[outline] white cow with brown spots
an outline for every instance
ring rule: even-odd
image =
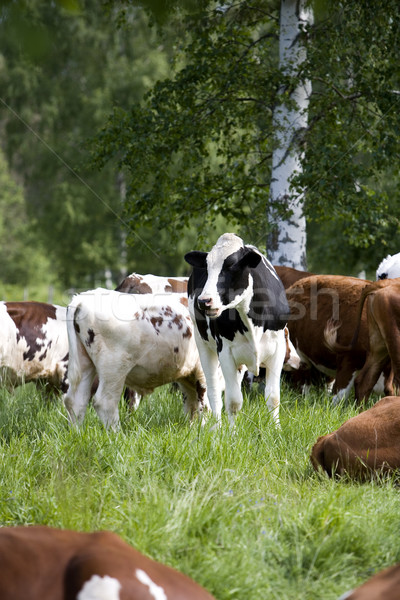
[[[39,526],[23,527],[0,527],[0,600],[214,600],[213,596],[189,577],[168,566],[150,559],[129,545],[113,532],[107,531],[90,533]]]
[[[181,294],[157,295],[132,295],[99,288],[75,296],[67,309],[67,325],[70,350],[68,376],[70,385],[65,398],[65,403],[72,422],[80,424],[83,420],[91,395],[92,382],[97,373],[99,383],[94,398],[94,407],[105,426],[118,427],[119,423],[118,404],[124,385],[143,395],[150,393],[157,387],[175,381],[183,392],[185,412],[192,418],[196,413],[201,414],[208,403],[204,376],[194,338],[192,322],[187,308],[187,297]]]
[[[10,389],[18,385],[29,382],[42,383],[51,388],[65,392],[67,388],[68,344],[66,322],[66,307],[31,301],[24,302],[0,302],[0,384]]]
[[[120,283],[116,289],[116,291],[134,294],[148,294],[185,293],[187,290],[188,277],[172,277],[158,276],[150,274],[145,274],[131,273]]]

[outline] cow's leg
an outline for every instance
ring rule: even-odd
[[[195,336],[200,358],[200,360],[205,377],[207,389],[207,395],[213,414],[217,420],[220,420],[222,408],[221,385],[219,370],[219,362],[217,353],[206,346],[200,336],[196,335],[196,329],[195,332]]]
[[[111,376],[105,376],[104,374],[99,376],[99,384],[93,400],[93,405],[100,419],[105,427],[110,427],[115,430],[118,430],[120,425],[119,416],[119,403],[124,387],[126,377],[125,373],[121,374],[121,373],[116,372]]]
[[[275,423],[279,428],[280,424],[279,414],[280,400],[280,384],[281,374],[285,358],[286,346],[284,335],[284,330],[281,332],[277,332],[278,340],[277,340],[275,352],[262,363],[266,370],[265,383],[265,390],[264,395],[268,408]]]
[[[64,398],[64,403],[69,415],[70,421],[74,424],[78,425],[82,424],[91,396],[92,385],[96,371],[92,361],[79,341],[77,347],[77,354],[74,358],[75,364],[70,366],[68,374],[69,384],[67,392]]]
[[[355,379],[355,397],[357,402],[360,403],[368,399],[374,386],[378,380],[382,371],[386,365],[387,359],[387,352],[379,355],[375,353],[369,353],[364,366]]]
[[[229,422],[231,426],[234,426],[237,413],[240,411],[243,403],[243,397],[241,389],[241,384],[244,371],[237,368],[236,363],[229,348],[223,348],[220,354],[220,363],[225,382],[225,408],[228,415]]]
[[[191,377],[180,380],[177,382],[182,392],[184,400],[183,401],[185,415],[187,415],[192,421],[196,414],[201,417],[210,407],[208,401],[204,377],[196,378]]]

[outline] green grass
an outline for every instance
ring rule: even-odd
[[[327,397],[316,391],[304,398],[283,387],[280,431],[271,423],[263,398],[254,394],[246,400],[233,433],[224,417],[221,429],[212,430],[213,419],[203,427],[196,423],[190,426],[184,418],[179,394],[165,388],[145,399],[135,414],[121,406],[122,429],[119,433],[105,431],[91,408],[81,429],[70,428],[60,399],[46,397],[30,384],[11,393],[0,389],[0,525],[39,524],[83,530],[111,529],[147,555],[185,572],[207,588],[219,600],[292,600],[332,599],[369,577],[373,572],[400,560],[400,512],[399,491],[395,480],[389,479],[358,484],[347,480],[333,481],[313,471],[309,461],[310,450],[317,437],[334,429],[357,411],[350,404],[332,407]]]

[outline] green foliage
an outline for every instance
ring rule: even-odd
[[[14,284],[18,282],[23,282],[28,285],[36,281],[38,271],[43,273],[42,282],[48,284],[52,281],[50,276],[46,275],[49,265],[44,252],[35,236],[33,224],[28,218],[22,186],[14,180],[9,170],[7,162],[2,152],[0,150],[0,251],[1,279],[4,284]]]
[[[318,222],[332,220],[346,242],[361,248],[386,241],[389,234],[395,235],[397,246],[399,242],[399,207],[388,190],[395,188],[397,196],[399,183],[398,170],[392,171],[393,161],[400,151],[399,138],[400,79],[397,66],[400,56],[400,21],[397,2],[388,0],[372,4],[366,1],[329,2],[321,12],[309,38],[307,74],[313,82],[313,93],[309,110],[310,126],[304,136],[305,154],[302,173],[297,182],[307,189],[306,214]],[[385,178],[389,180],[389,185],[382,183]]]
[[[279,71],[277,51],[279,4],[261,0],[254,3],[203,2],[196,13],[190,12],[182,25],[177,24],[179,40],[175,47],[175,70],[172,77],[154,85],[143,102],[123,111],[115,111],[98,137],[94,149],[95,163],[101,166],[114,157],[128,170],[130,186],[127,203],[130,228],[134,231],[144,222],[150,222],[157,229],[167,229],[175,236],[195,219],[200,223],[200,239],[215,239],[212,227],[215,214],[223,215],[230,227],[241,232],[246,239],[262,245],[271,224],[265,222],[271,171],[270,159],[275,142],[273,109],[283,98],[290,102],[290,91],[304,78],[311,79],[313,90],[309,112],[309,126],[295,141],[304,151],[303,174],[293,180],[294,189],[306,190],[305,210],[308,221],[329,229],[324,223],[331,221],[333,230],[339,233],[336,244],[332,244],[332,253],[340,254],[345,245],[348,258],[346,272],[358,269],[358,262],[368,269],[374,263],[379,247],[385,244],[384,253],[399,250],[399,208],[390,190],[398,191],[399,177],[392,167],[399,153],[399,103],[400,17],[396,0],[315,3],[315,24],[303,35],[308,55],[298,79],[291,80]],[[325,261],[320,245],[314,253],[317,257],[316,270],[328,270],[332,260]],[[286,205],[279,205],[277,214],[287,219]]]
[[[280,81],[276,63],[277,24],[265,11],[265,2],[258,2],[249,7],[245,3],[223,7],[219,4],[203,3],[196,14],[190,14],[179,27],[180,43],[175,46],[175,78],[159,81],[147,95],[143,104],[133,105],[129,111],[115,111],[97,140],[94,150],[96,163],[101,166],[115,156],[129,172],[128,214],[130,227],[134,229],[149,221],[157,231],[166,228],[174,237],[196,219],[200,239],[215,239],[213,227],[217,214],[227,219],[231,227],[242,230],[246,239],[256,241],[258,235],[264,236],[266,224],[263,212],[255,207],[264,206],[269,184],[269,166],[267,158],[271,150],[271,141],[267,132],[271,129],[273,104]]]
[[[398,545],[399,525],[399,494],[393,479],[376,480],[360,484],[345,479],[332,481],[313,471],[308,458],[311,447],[318,435],[328,432],[356,413],[351,405],[331,406],[329,399],[314,390],[304,399],[284,387],[281,411],[282,430],[277,431],[271,421],[263,399],[253,393],[246,399],[234,434],[230,431],[224,414],[220,430],[212,430],[213,419],[203,427],[188,424],[183,415],[180,396],[165,388],[144,399],[134,415],[121,405],[122,432],[108,432],[101,426],[93,410],[89,411],[81,430],[70,428],[59,398],[46,398],[30,384],[12,394],[0,389],[0,521],[1,525],[42,524],[80,530],[112,529],[143,552],[188,574],[210,590],[220,600],[251,598],[255,600],[333,600],[380,569],[400,560]]]
[[[51,3],[33,0],[19,0],[1,7],[0,32],[0,85],[2,89],[1,114],[2,145],[12,168],[24,186],[27,217],[36,237],[45,248],[53,272],[64,286],[85,287],[104,277],[105,268],[112,269],[115,280],[119,279],[123,264],[125,226],[122,213],[121,175],[114,164],[110,164],[101,174],[89,168],[85,141],[98,130],[113,106],[128,107],[130,102],[139,100],[152,81],[168,73],[168,42],[161,50],[142,10],[132,8],[127,11],[128,28],[116,28],[114,9],[108,14],[93,1]],[[42,45],[36,43],[40,37]]]

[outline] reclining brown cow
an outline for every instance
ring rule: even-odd
[[[389,396],[380,400],[371,408],[350,419],[335,431],[327,435],[321,436],[313,446],[310,458],[315,470],[322,468],[329,476],[348,474],[354,477],[365,478],[376,472],[387,473],[400,468],[400,396]]]
[[[398,600],[400,596],[400,563],[394,566],[379,572],[359,587],[350,592],[345,593],[338,600]]]
[[[103,598],[109,600],[173,600],[213,600],[211,594],[187,576],[167,566],[148,558],[123,541],[119,536],[111,532],[82,533],[69,530],[54,529],[42,526],[8,527],[0,528],[0,600],[90,600]]]

